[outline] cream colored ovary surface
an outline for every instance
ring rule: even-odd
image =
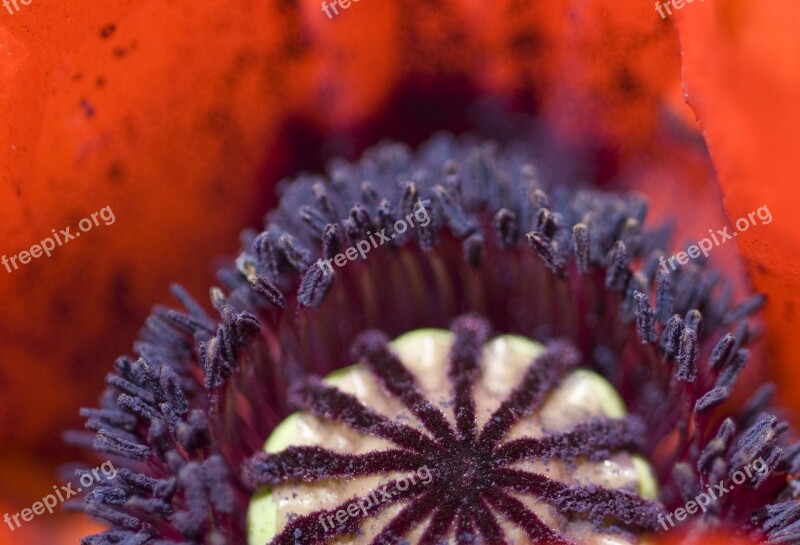
[[[252,503],[248,515],[249,543],[263,545],[281,530],[292,517],[335,507],[348,500],[365,497],[373,490],[409,473],[396,473],[384,475],[307,484],[285,484],[259,492]],[[580,422],[604,416],[618,419],[626,414],[624,404],[612,387],[601,377],[590,371],[578,370],[566,376],[559,387],[549,394],[541,411],[521,419],[504,438],[503,442],[522,437],[536,437],[569,429]],[[473,391],[479,430],[520,381],[531,362],[543,349],[542,345],[520,337],[506,335],[491,340],[483,347],[481,371]],[[419,330],[400,337],[391,343],[392,348],[406,367],[412,372],[425,395],[443,412],[455,428],[452,406],[453,392],[447,373],[453,334],[442,330]],[[515,466],[568,483],[597,484],[612,488],[625,488],[648,497],[655,497],[655,485],[647,463],[621,451],[600,462],[579,459],[571,465],[560,460],[521,462]],[[278,452],[290,446],[317,445],[340,453],[361,454],[376,450],[396,449],[396,445],[378,438],[362,435],[343,425],[300,412],[288,417],[275,431],[264,448],[269,452]],[[354,396],[375,411],[421,430],[425,428],[398,400],[385,394],[375,378],[362,365],[355,365],[330,375],[325,381]],[[527,495],[513,494],[548,524],[576,542],[591,545],[615,545],[635,543],[617,534],[600,534],[587,522],[567,520],[551,507]],[[330,543],[368,544],[406,504],[398,502],[363,522],[361,535],[338,537]],[[529,544],[523,531],[512,524],[502,523],[510,543]],[[424,523],[406,537],[412,544],[417,542],[425,527]],[[427,485],[417,475],[413,487],[421,489]]]

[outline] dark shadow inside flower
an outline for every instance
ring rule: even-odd
[[[85,544],[136,543],[245,543],[245,516],[255,483],[242,480],[242,469],[263,462],[263,443],[296,408],[311,410],[316,417],[340,421],[413,452],[409,434],[390,435],[382,426],[365,424],[368,403],[346,401],[314,379],[355,363],[349,351],[366,330],[378,330],[385,339],[425,328],[447,328],[455,318],[471,312],[491,335],[515,334],[544,344],[559,338],[574,346],[570,360],[601,376],[619,393],[632,418],[647,430],[636,448],[654,470],[659,502],[670,511],[758,459],[765,469],[697,515],[692,524],[714,524],[759,535],[779,535],[799,519],[784,478],[797,470],[797,447],[787,447],[787,426],[769,413],[769,386],[759,387],[745,406],[732,397],[739,376],[750,356],[751,316],[764,302],[759,296],[733,302],[722,277],[702,260],[666,274],[658,264],[669,241],[669,229],[646,227],[647,202],[642,196],[597,190],[589,170],[549,168],[547,147],[511,142],[502,147],[473,137],[454,138],[443,133],[414,151],[402,144],[383,144],[367,151],[359,163],[331,162],[327,176],[303,175],[281,187],[280,206],[268,215],[265,230],[243,234],[244,249],[234,264],[220,271],[221,287],[211,290],[214,318],[178,289],[183,311],[156,309],[135,348],[139,359],[120,358],[98,410],[86,411],[89,429],[98,433],[84,443],[120,462],[132,460],[115,483],[91,492],[85,510],[114,526],[104,535],[85,539]],[[425,442],[436,441],[440,459],[492,468],[480,473],[484,488],[501,487],[551,500],[561,517],[585,517],[635,543],[658,528],[653,505],[610,490],[554,491],[548,479],[499,472],[491,459],[506,447],[531,457],[542,446],[528,441],[513,447],[496,443],[508,429],[500,430],[490,449],[465,443],[466,433],[479,429],[468,409],[465,417],[455,411],[456,430],[418,440],[426,456]],[[440,496],[429,492],[400,509],[374,535],[373,543],[398,543],[418,529],[421,543],[435,543],[447,534],[457,543],[519,542],[512,535],[535,542],[571,542],[506,493],[489,498],[470,494]],[[287,475],[311,475],[346,482],[365,467],[379,473],[409,468],[388,454],[378,462],[350,459],[352,471],[324,471],[342,461],[332,455],[306,451],[307,460],[286,462]],[[278,531],[275,543],[322,543],[334,540],[300,517]],[[391,360],[376,367],[385,387],[413,413],[428,406],[407,380],[394,381],[381,374]],[[533,395],[538,381],[558,384],[560,375],[520,383],[511,412],[516,420],[544,398]],[[455,406],[468,407],[471,382],[455,371],[449,375]],[[602,450],[623,448],[628,440],[604,447],[597,437],[616,433],[605,423],[587,444]],[[455,523],[458,513],[485,510],[487,518]],[[353,517],[343,532],[354,540],[363,520]],[[436,418],[431,411],[420,419],[430,427]],[[322,457],[322,470],[311,465],[315,453]],[[314,516],[329,506],[311,505]],[[435,504],[441,516],[428,517]]]

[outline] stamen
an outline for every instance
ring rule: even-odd
[[[700,491],[700,483],[690,465],[686,463],[682,462],[674,465],[672,472],[672,477],[675,482],[684,502],[688,502],[697,496]]]
[[[535,231],[540,232],[546,237],[552,239],[555,234],[558,227],[557,217],[547,208],[541,208],[537,214],[536,227]]]
[[[727,332],[718,342],[714,348],[711,356],[709,360],[709,366],[715,371],[719,371],[722,367],[726,365],[733,351],[736,340],[733,335]]]
[[[669,273],[665,273],[662,269],[656,272],[656,316],[659,323],[666,324],[673,313],[673,299],[672,284]]]
[[[303,278],[297,296],[297,300],[302,304],[308,307],[315,307],[319,305],[324,298],[332,283],[335,277],[335,273],[327,274],[318,263],[317,266],[310,267]]]
[[[752,296],[727,313],[723,318],[723,323],[727,324],[731,324],[739,320],[744,317],[756,312],[766,303],[766,296],[759,294]]]
[[[254,275],[250,281],[251,286],[255,292],[264,297],[273,305],[278,308],[286,308],[286,301],[281,291],[264,277],[259,275]]]
[[[464,240],[462,247],[466,263],[475,270],[480,267],[483,261],[484,240],[482,234],[478,232],[471,235]]]
[[[450,193],[450,192],[439,184],[432,189],[434,194],[450,229],[457,238],[462,239],[474,233],[478,226],[474,222],[465,212],[461,206]]]
[[[729,448],[731,439],[736,431],[736,425],[732,419],[728,418],[723,421],[718,430],[716,437],[709,442],[700,455],[698,459],[697,468],[701,473],[706,474],[712,470],[712,466]]]
[[[698,416],[706,414],[712,409],[717,407],[727,400],[731,393],[729,389],[724,387],[714,387],[714,388],[705,393],[695,404],[694,410]]]
[[[732,388],[736,380],[743,369],[750,356],[749,350],[744,349],[736,350],[736,353],[732,359],[728,364],[724,366],[717,378],[715,386],[730,389]]]
[[[630,257],[623,241],[617,241],[614,246],[610,254],[610,262],[606,274],[606,279],[605,284],[608,289],[618,291],[624,291],[626,288],[632,273],[630,269]]]
[[[730,474],[741,468],[760,457],[770,459],[776,450],[781,450],[776,444],[780,435],[784,430],[779,424],[777,418],[772,415],[763,415],[760,419],[746,430],[742,434],[736,443],[732,453],[730,454],[731,466]],[[768,474],[756,475],[755,487],[759,485],[767,478]]]
[[[582,223],[577,223],[573,228],[574,249],[576,257],[578,270],[583,274],[587,273],[589,269],[590,236],[588,227]]]
[[[324,259],[332,259],[341,252],[342,248],[340,242],[340,232],[338,224],[325,224],[323,235],[323,249],[322,251]]]
[[[655,312],[650,305],[648,296],[643,293],[637,291],[634,296],[635,302],[635,316],[639,335],[643,344],[656,341],[657,335],[654,327],[655,317]]]
[[[562,275],[565,265],[565,261],[559,254],[554,242],[552,241],[542,233],[538,232],[532,232],[525,235],[527,243],[534,249],[544,262],[549,269],[558,275]]]
[[[684,322],[686,327],[696,332],[698,336],[702,335],[703,319],[702,314],[697,309],[693,309],[686,313]]]
[[[513,212],[505,208],[501,208],[495,215],[493,219],[493,224],[503,248],[509,248],[516,245],[519,235],[517,218]]]
[[[368,237],[367,232],[371,231],[374,227],[367,210],[361,204],[357,204],[350,210],[350,218],[344,222],[346,234],[351,245],[354,245]]]
[[[686,382],[694,382],[697,376],[697,359],[698,345],[697,334],[693,329],[685,328],[682,332],[677,360],[678,366],[677,379]]]

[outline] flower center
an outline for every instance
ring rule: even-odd
[[[483,458],[470,447],[460,449],[452,456],[444,459],[442,463],[436,466],[434,473],[441,484],[452,486],[451,496],[462,496],[471,491],[481,489],[481,477],[487,474],[488,465]]]
[[[488,339],[488,325],[476,316],[456,319],[452,332],[422,329],[390,342],[379,332],[362,335],[353,352],[361,363],[334,373],[323,381],[312,380],[297,390],[296,401],[304,409],[285,420],[268,440],[265,454],[256,455],[247,465],[248,479],[255,485],[270,485],[255,496],[249,514],[250,543],[338,543],[346,536],[349,543],[417,543],[462,542],[468,535],[492,543],[592,543],[595,538],[606,544],[638,543],[638,536],[653,528],[657,505],[643,498],[655,497],[655,481],[646,462],[633,453],[644,431],[636,420],[625,416],[624,404],[612,387],[596,373],[579,369],[578,351],[562,342],[544,346],[512,335]]]

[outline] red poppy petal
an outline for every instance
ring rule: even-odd
[[[401,73],[403,10],[399,2],[391,0],[385,2],[353,1],[345,12],[339,8],[336,16],[328,5],[329,18],[321,8],[321,2],[317,0],[305,0],[299,4],[303,34],[313,66],[313,89],[312,101],[304,111],[321,126],[336,131],[363,123],[383,105],[398,83]]]
[[[240,228],[257,223],[270,199],[262,181],[280,167],[281,156],[268,156],[264,150],[281,149],[276,139],[282,122],[295,106],[308,105],[313,73],[304,55],[290,55],[297,32],[297,14],[278,12],[267,3],[241,4],[149,1],[114,10],[94,1],[89,7],[34,2],[31,11],[3,17],[0,28],[3,58],[0,87],[15,90],[0,97],[0,108],[9,121],[0,127],[0,197],[4,238],[0,253],[10,257],[69,225],[75,233],[78,221],[109,205],[117,221],[98,228],[11,273],[0,265],[0,298],[5,306],[0,318],[0,343],[5,349],[0,375],[5,403],[0,407],[0,440],[37,440],[53,448],[67,422],[76,423],[76,407],[94,400],[110,360],[129,349],[129,340],[154,302],[168,300],[168,282],[179,280],[200,294],[213,282],[209,261],[218,254],[231,251]]]
[[[796,335],[800,321],[800,226],[797,221],[800,198],[793,181],[800,169],[800,68],[797,60],[800,50],[800,6],[791,0],[776,0],[772,2],[752,2],[745,0],[733,0],[726,2],[705,2],[687,6],[678,15],[684,62],[684,74],[689,104],[694,108],[702,125],[724,194],[726,211],[731,225],[765,205],[774,219],[764,226],[761,221],[737,238],[737,245],[744,256],[757,289],[766,293],[771,301],[766,310],[770,347],[775,357],[775,375],[781,386],[780,394],[788,402],[800,407],[800,375],[796,363]]]

